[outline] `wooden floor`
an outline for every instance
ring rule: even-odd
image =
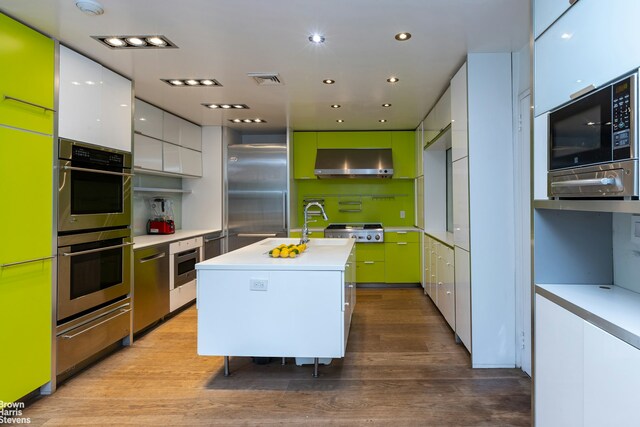
[[[299,425],[319,425],[466,426],[530,426],[530,379],[518,369],[471,370],[468,354],[463,346],[455,344],[452,332],[428,297],[423,296],[421,289],[357,289],[357,300],[346,357],[320,369],[321,377],[313,380],[311,366],[297,367],[291,359],[282,367],[279,359],[265,365],[254,364],[249,358],[231,358],[232,377],[223,377],[221,357],[199,357],[196,353],[196,309],[192,306],[136,341],[132,347],[121,350],[61,385],[54,395],[41,398],[23,410],[33,425],[260,425],[282,424]]]

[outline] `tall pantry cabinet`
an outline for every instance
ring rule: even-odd
[[[0,383],[0,402],[13,402],[49,382],[51,378],[52,302],[53,230],[53,161],[55,45],[54,41],[0,13],[0,153],[0,191],[6,204],[0,211],[0,223],[4,225],[0,247],[0,324],[5,331],[0,360],[2,379]]]

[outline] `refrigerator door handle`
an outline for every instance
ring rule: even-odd
[[[283,230],[287,231],[287,202],[286,191],[282,191],[282,220]]]
[[[238,232],[237,237],[277,237],[277,233],[239,233]]]

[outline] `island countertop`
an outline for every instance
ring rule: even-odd
[[[268,255],[269,251],[281,244],[299,244],[299,238],[268,238],[263,240],[217,257],[196,264],[196,270],[317,270],[344,270],[354,243],[354,239],[324,238],[312,238],[307,244],[306,250],[295,258],[273,258]]]

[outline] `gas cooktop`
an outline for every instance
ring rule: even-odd
[[[324,237],[329,238],[355,238],[358,242],[371,243],[379,243],[384,241],[384,230],[381,223],[352,223],[348,224],[331,224],[325,228]]]

